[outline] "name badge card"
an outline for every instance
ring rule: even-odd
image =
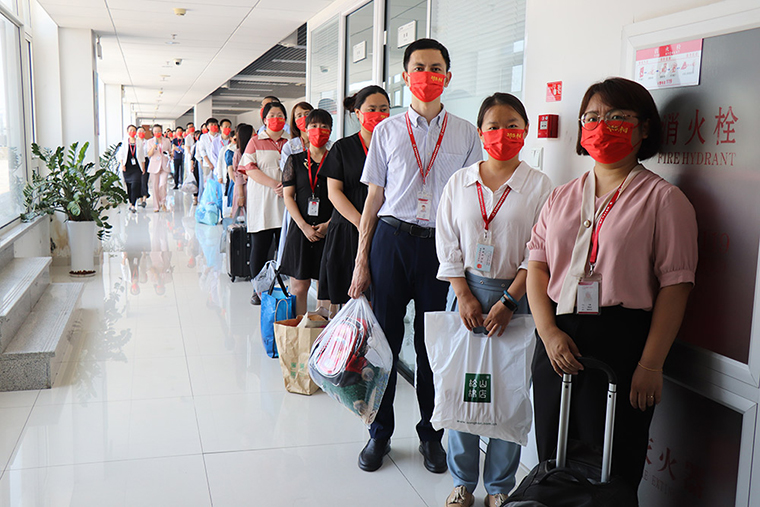
[[[138,165],[136,164],[136,160],[135,158],[131,158],[131,165]]]
[[[416,218],[423,221],[430,221],[432,206],[432,195],[424,189],[418,193],[417,207]]]
[[[576,307],[576,313],[580,315],[597,315],[600,313],[601,301],[601,277],[597,275],[586,277],[579,281],[577,292]]]
[[[487,230],[483,237],[476,245],[475,269],[486,273],[491,271],[491,267],[494,256],[494,248],[491,235]]]
[[[308,202],[308,206],[307,211],[308,215],[314,217],[318,216],[319,210],[319,206],[320,200],[316,197],[312,197]]]

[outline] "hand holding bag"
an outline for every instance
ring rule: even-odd
[[[427,312],[425,316],[425,343],[434,377],[435,395],[435,405],[431,421],[435,429],[445,428],[517,443],[526,446],[532,422],[532,408],[529,396],[535,327],[533,319],[530,315],[514,315],[501,337],[493,337],[469,331],[462,322],[458,312]]]
[[[383,332],[366,298],[362,296],[348,302],[327,326],[314,344],[309,359],[309,374],[316,384],[329,395],[361,418],[366,425],[373,423],[387,386],[393,362],[392,352]]]
[[[274,358],[279,357],[274,335],[274,322],[281,321],[295,318],[295,313],[296,297],[289,294],[278,271],[267,292],[263,293],[261,297],[261,310],[260,323],[262,340],[266,352],[269,357]],[[274,286],[279,281],[279,287]]]

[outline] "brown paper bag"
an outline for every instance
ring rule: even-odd
[[[308,372],[308,362],[312,345],[327,324],[326,320],[318,316],[309,315],[287,320],[275,322],[274,327],[274,333],[286,390],[292,393],[310,395],[316,392],[319,388],[311,379]]]

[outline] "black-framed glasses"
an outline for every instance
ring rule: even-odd
[[[634,127],[638,125],[639,116],[626,114],[618,110],[614,110],[606,113],[603,117],[598,112],[592,112],[584,113],[579,120],[582,127],[586,130],[594,130],[602,121],[610,127],[617,128],[621,126],[625,122],[633,123]],[[630,121],[631,117],[635,119],[635,121]]]

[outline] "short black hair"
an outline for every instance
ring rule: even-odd
[[[265,96],[261,101],[266,100],[268,99],[274,102],[280,103],[280,99],[278,97],[271,95],[269,96]]]
[[[194,123],[192,122],[188,122],[186,125],[186,127],[194,126]]]
[[[266,118],[266,115],[267,117],[269,111],[273,108],[277,108],[281,110],[284,114],[284,118],[287,119],[287,113],[285,107],[281,103],[277,102],[270,102],[264,106],[264,108],[262,111],[262,118]]]
[[[510,107],[516,111],[521,116],[525,122],[526,126],[529,124],[529,121],[527,113],[523,104],[518,98],[511,94],[507,93],[497,92],[485,99],[480,108],[477,118],[477,127],[482,128],[484,117],[488,110],[497,105],[505,105]]]
[[[367,99],[369,97],[375,94],[382,94],[388,101],[390,104],[390,100],[387,91],[378,85],[371,85],[363,88],[353,95],[346,97],[343,103],[344,107],[347,111],[352,112],[356,109],[360,109],[363,104]]]
[[[184,128],[180,126],[178,126],[175,128],[175,132],[177,130],[183,130],[184,132]]]
[[[154,124],[151,128],[151,130],[155,129],[156,128],[160,128],[162,131],[163,133],[163,129],[162,125],[158,124]]]
[[[210,124],[216,124],[218,125],[219,123],[217,119],[213,117],[211,117],[206,120],[205,125],[207,126]]]
[[[404,53],[403,62],[403,69],[408,72],[408,64],[413,52],[420,50],[429,49],[439,50],[446,64],[446,72],[450,70],[451,63],[449,53],[446,47],[435,39],[423,38],[415,41],[408,46],[407,47]]]
[[[592,97],[598,94],[601,101],[612,108],[636,111],[639,122],[639,128],[648,120],[648,136],[642,140],[637,156],[638,160],[646,160],[660,152],[662,143],[661,134],[662,129],[660,117],[655,102],[648,90],[638,83],[624,78],[614,77],[591,85],[586,92],[582,100],[578,117],[583,115]],[[581,145],[582,129],[579,119],[577,136],[576,153],[580,155],[590,155]]]
[[[318,123],[327,124],[332,129],[333,125],[333,121],[332,117],[329,112],[323,109],[314,109],[308,115],[306,120],[306,124],[307,130],[310,123]]]
[[[232,127],[232,123],[230,119],[226,118],[223,118],[219,123],[220,125],[226,122],[229,123],[230,127]]]
[[[133,127],[137,130],[138,129],[135,125],[131,124],[127,126],[127,130],[129,130],[129,128]]]

